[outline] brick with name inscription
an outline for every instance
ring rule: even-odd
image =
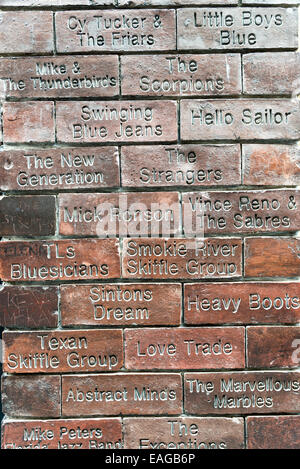
[[[101,418],[102,419],[35,420],[28,420],[24,421],[16,420],[5,420],[2,426],[3,440],[2,445],[2,449],[28,449],[47,450],[51,449],[62,450],[66,449],[69,450],[74,449],[78,450],[97,449],[110,450],[123,448],[122,437],[122,429],[121,420],[117,418]]]
[[[273,53],[247,54],[243,55],[243,91],[247,94],[288,94],[295,93],[299,90],[300,60],[300,54],[295,52],[280,52],[275,54]]]
[[[124,418],[124,441],[126,449],[170,450],[227,449],[244,449],[244,424],[242,418],[230,418],[180,417],[171,419],[166,417],[156,418]],[[187,462],[189,457],[187,454]]]
[[[118,150],[117,147],[87,147],[59,149],[50,148],[46,150],[12,150],[0,152],[0,188],[4,191],[48,191],[64,189],[96,189],[111,187],[116,187],[120,185]]]
[[[297,145],[286,145],[280,144],[276,145],[262,144],[248,144],[242,146],[243,172],[243,183],[249,185],[300,185],[300,149]]]
[[[236,414],[279,413],[283,412],[290,413],[298,413],[300,408],[300,373],[279,371],[273,372],[268,371],[258,372],[244,371],[246,372],[223,372],[209,373],[185,374],[185,412],[196,415],[214,414],[218,415],[227,414]]]
[[[181,378],[180,374],[152,374],[118,374],[120,373],[111,375],[96,375],[66,376],[62,376],[62,415],[66,417],[80,415],[96,416],[97,415],[151,415],[159,414],[175,415],[182,413],[182,391]]]
[[[40,331],[30,332],[17,332],[7,331],[3,333],[3,370],[10,373],[67,373],[118,371],[123,365],[123,344],[122,331],[117,329],[93,330],[83,330]]]
[[[266,238],[246,238],[245,243],[245,277],[298,277],[300,273],[300,238],[284,238],[276,237]]]
[[[14,11],[13,13],[8,11],[1,11],[0,38],[0,54],[38,53],[51,53],[53,50],[53,24],[52,13],[49,11],[41,11],[37,12],[29,11]],[[1,1],[1,5],[4,6],[3,1]]]
[[[119,241],[112,239],[102,239],[98,240],[86,239],[77,240],[73,239],[66,240],[24,241],[12,241],[0,242],[0,273],[2,280],[13,281],[52,281],[81,280],[111,278],[120,278]]]
[[[300,415],[281,415],[283,416],[253,417],[246,417],[247,441],[247,449],[277,449],[275,450],[282,449],[286,450],[289,449],[300,449]]]
[[[132,52],[139,51],[159,51],[172,50],[176,49],[175,10],[150,10],[123,10],[119,11],[109,10],[75,11],[59,12],[55,14],[56,36],[56,41],[57,51],[66,53],[94,51],[98,52],[107,51],[128,51]]]
[[[59,142],[85,143],[118,142],[131,142],[135,143],[142,142],[177,141],[177,105],[175,101],[148,101],[108,101],[104,102],[99,101],[59,102],[56,103],[57,129],[57,137]]]
[[[178,193],[169,192],[161,193],[122,193],[111,194],[62,194],[58,195],[59,213],[59,234],[67,236],[75,235],[104,237],[109,236],[130,236],[135,237],[146,236],[172,235],[181,233],[180,222],[181,210]]]
[[[297,38],[298,30],[298,23],[297,12],[295,8],[251,8],[201,8],[179,9],[177,13],[177,25],[178,29],[177,42],[178,49],[213,50],[266,49],[297,49],[298,45]]]
[[[19,197],[11,196],[7,197],[5,196],[0,199],[0,236],[49,236],[55,234],[56,220],[56,208],[55,197],[51,196],[34,196]]]
[[[247,362],[249,368],[295,368],[299,367],[300,359],[300,326],[249,326],[247,329]]]
[[[241,184],[241,175],[240,150],[239,145],[190,145],[159,146],[124,146],[121,151],[122,181],[122,185],[126,187],[159,187],[163,186],[172,187],[206,186],[231,185]]]
[[[23,375],[25,376],[3,375],[1,383],[2,391],[2,409],[3,413],[11,417],[18,418],[32,417],[37,418],[54,417],[60,417],[61,413],[61,377],[57,376]]]
[[[184,318],[185,324],[195,325],[210,324],[249,324],[268,323],[297,324],[300,320],[300,283],[292,282],[273,283],[269,282],[260,283],[256,282],[247,283],[243,282],[237,283],[210,283],[184,284]]]
[[[137,239],[124,238],[123,243],[122,266],[123,278],[162,279],[234,278],[241,276],[242,262],[242,243],[241,239],[231,238],[204,238],[206,239],[195,238],[185,239],[187,238],[165,239],[159,238],[151,239],[147,238]]]
[[[55,328],[58,324],[58,291],[57,287],[49,287],[41,286],[35,287],[13,286],[6,285],[0,289],[0,325],[7,328],[26,329]]]
[[[118,56],[61,56],[57,57],[4,58],[0,59],[0,93],[7,98],[9,97],[24,98],[51,98],[115,96],[119,94],[119,81]]]
[[[238,54],[214,55],[185,55],[169,56],[153,55],[143,56],[143,60],[138,56],[125,56],[121,57],[122,78],[122,95],[163,96],[220,95],[229,95],[241,93],[241,70],[240,59]]]
[[[29,102],[3,102],[3,139],[5,143],[54,143],[55,139],[54,118],[54,102]]]
[[[181,139],[186,140],[221,140],[225,139],[234,140],[243,140],[256,139],[273,140],[286,139],[295,140],[300,138],[300,106],[299,101],[294,101],[285,99],[267,100],[249,100],[245,99],[233,100],[185,100],[180,102],[181,124]]]
[[[110,326],[167,325],[180,325],[181,313],[181,284],[154,284],[148,283],[146,284],[103,284],[81,285],[63,285],[60,287],[61,297],[61,320],[63,326],[89,325],[106,326]]]
[[[175,370],[188,369],[215,369],[223,368],[228,369],[243,368],[245,363],[244,352],[245,339],[243,327],[203,327],[199,328],[173,328],[129,329],[125,330],[125,365],[128,370],[149,370],[162,369],[166,370],[171,369]]]
[[[202,232],[210,234],[233,233],[252,233],[285,232],[298,231],[300,224],[300,195],[298,190],[279,189],[279,190],[248,191],[242,192],[238,191],[234,192],[228,191],[200,192],[186,193],[182,195],[183,222],[184,233],[188,236],[194,233],[201,235]]]

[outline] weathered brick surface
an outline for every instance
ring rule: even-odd
[[[2,377],[2,410],[7,416],[15,418],[28,418],[32,417],[37,418],[51,418],[60,417],[61,413],[61,380],[60,376],[41,376],[35,375],[19,376],[7,375]]]
[[[41,420],[31,420],[22,421],[6,420],[3,425],[3,436],[2,449],[54,449],[58,450],[63,449],[122,449],[123,445],[122,440],[122,431],[121,420],[117,418],[107,418],[103,419]]]
[[[0,325],[8,328],[25,329],[56,328],[58,324],[58,291],[57,287],[41,287],[5,286],[0,290],[0,301],[1,305],[0,314]]]
[[[196,5],[207,4],[211,3],[215,5],[219,3],[231,5],[237,4],[237,0],[193,0],[191,3],[191,0],[118,0],[119,6],[123,7],[140,6],[154,6],[190,6],[191,4]]]
[[[181,301],[182,297],[180,284],[158,284],[148,283],[146,284],[102,284],[80,285],[64,285],[60,287],[61,297],[61,318],[63,326],[87,325],[108,326],[122,326],[179,325],[181,317]]]
[[[219,415],[232,414],[283,413],[298,413],[300,405],[299,401],[300,385],[300,372],[284,372],[277,371],[249,372],[225,372],[185,374],[185,412],[196,415],[214,414]]]
[[[244,328],[241,327],[227,328],[187,328],[173,329],[169,328],[161,329],[129,329],[125,331],[125,365],[127,369],[139,369],[143,370],[158,369],[204,369],[225,368],[229,369],[242,368],[244,364]]]
[[[237,283],[208,283],[184,284],[184,319],[186,324],[196,325],[209,324],[254,324],[265,323],[274,324],[278,323],[287,324],[295,324],[299,322],[300,316],[300,299],[299,292],[300,284],[295,282],[273,283],[252,282],[250,283],[241,282]]]
[[[206,449],[242,449],[244,446],[244,439],[243,435],[244,429],[243,420],[239,418],[232,419],[228,418],[208,418],[186,417],[179,417],[177,418],[124,418],[124,425],[125,429],[124,440],[126,449],[170,450],[183,449],[191,450]]]
[[[117,147],[111,147],[108,146],[92,148],[88,147],[55,149],[55,148],[44,150],[12,150],[0,152],[0,188],[4,191],[53,191],[69,189],[96,189],[111,187],[116,187],[120,185],[118,153]]]
[[[253,417],[247,417],[246,424],[248,438],[247,449],[300,449],[300,415],[295,416],[289,415],[291,416],[281,415],[283,416]]]
[[[88,416],[105,415],[133,415],[137,414],[144,415],[152,415],[159,414],[175,415],[182,413],[182,393],[181,378],[180,374],[131,374],[95,375],[71,376],[63,376],[62,381],[62,416],[90,415]]]
[[[12,373],[42,373],[85,372],[116,371],[122,367],[123,363],[123,349],[122,330],[117,330],[108,329],[104,330],[74,330],[52,331],[24,332],[3,332],[4,350],[4,363],[3,367],[4,371]]]

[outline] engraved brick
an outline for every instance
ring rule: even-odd
[[[55,139],[54,124],[54,104],[51,102],[5,102],[3,105],[3,140],[7,143],[12,143],[49,142],[54,143]]]
[[[181,101],[180,107],[181,117],[181,136],[183,140],[213,140],[228,139],[232,140],[240,139],[244,140],[255,139],[273,140],[276,139],[290,139],[292,140],[300,138],[300,105],[298,101],[279,99],[273,101],[260,99],[261,100],[249,100],[245,99],[237,100],[223,100],[187,100]]]
[[[122,270],[124,278],[163,279],[187,279],[210,278],[232,278],[241,276],[241,263],[242,245],[240,239],[232,238],[205,238],[205,240],[199,238],[189,239],[180,238],[172,239],[163,239],[159,238],[151,239],[132,239],[128,238],[123,240]]]
[[[280,53],[275,53],[247,54],[243,55],[243,92],[249,94],[290,94],[297,91],[299,87],[300,63],[300,54],[295,52],[284,52]]]
[[[11,420],[5,420],[2,426],[3,440],[1,449],[54,449],[58,450],[63,449],[81,449],[85,450],[90,449],[122,449],[123,445],[122,440],[122,431],[121,420],[117,418],[101,418],[101,419],[35,420],[17,421]]]
[[[61,413],[61,380],[60,376],[37,376],[33,375],[21,376],[16,376],[10,375],[8,376],[2,376],[2,409],[5,414],[11,417],[19,418],[30,417],[38,418],[53,417],[60,417]]]
[[[63,416],[67,416],[86,415],[90,416],[103,415],[148,415],[159,414],[175,415],[182,413],[182,391],[181,378],[180,374],[135,374],[131,373],[129,374],[97,375],[67,376],[63,376],[62,381],[62,412]]]
[[[115,187],[120,185],[118,151],[117,147],[107,147],[101,147],[87,148],[83,147],[77,148],[37,150],[12,150],[0,152],[0,188],[4,191],[12,190],[17,191],[28,190],[33,191],[69,189],[98,189],[110,187]]]
[[[55,234],[56,218],[56,213],[55,198],[52,196],[35,196],[17,197],[12,196],[8,197],[2,197],[0,200],[0,236],[49,236]]]
[[[240,57],[236,54],[228,54],[226,55],[188,55],[166,56],[156,55],[143,56],[142,62],[140,56],[127,56],[121,57],[122,77],[122,95],[163,96],[219,95],[229,95],[241,93],[241,74]]]
[[[0,243],[0,273],[2,280],[13,281],[23,281],[82,280],[106,278],[120,278],[120,263],[118,249],[119,245],[117,240],[109,239],[96,240],[88,239],[74,240],[23,241],[9,241]]]
[[[291,190],[284,189],[277,190],[222,192],[217,191],[211,192],[200,192],[186,193],[182,195],[183,213],[183,224],[184,232],[187,236],[196,233],[199,237],[204,230],[204,234],[241,233],[259,233],[276,232],[274,233],[297,231],[300,225],[300,211],[297,209],[300,204],[300,193],[296,190]]]
[[[231,372],[203,373],[185,374],[185,412],[196,415],[214,414],[218,415],[231,414],[254,414],[279,413],[284,412],[289,413],[295,413],[299,412],[300,406],[300,372],[284,372],[276,371],[248,372]]]
[[[59,231],[61,235],[70,236],[75,235],[104,237],[109,236],[154,236],[174,234],[181,234],[180,221],[181,211],[178,193],[123,193],[111,194],[60,194],[58,198],[59,204]]]
[[[245,277],[298,277],[300,273],[300,239],[296,238],[247,238],[245,241]]]
[[[98,52],[107,51],[131,51],[129,52],[142,51],[172,50],[176,49],[175,10],[123,10],[119,11],[107,10],[92,10],[94,11],[59,12],[55,14],[56,34],[56,43],[58,52],[79,52],[94,51]]]
[[[41,11],[37,12],[27,11],[14,11],[13,13],[8,11],[2,11],[1,14],[0,37],[0,54],[7,53],[12,54],[17,53],[51,53],[53,50],[53,26],[52,13],[49,11]],[[3,1],[1,1],[1,5],[4,6]]]
[[[250,368],[295,368],[299,367],[300,359],[299,349],[300,339],[300,327],[292,326],[274,326],[270,327],[266,326],[249,326],[247,329],[247,363]]]
[[[177,41],[178,49],[213,50],[261,49],[297,49],[298,46],[297,37],[298,20],[296,8],[269,8],[202,8],[179,9],[177,13],[177,22],[178,32]]]
[[[208,418],[186,417],[171,418],[162,417],[160,418],[124,418],[124,441],[126,449],[170,450],[185,449],[189,450],[208,449],[243,449],[244,445],[244,428],[243,419],[239,418]]]
[[[0,291],[0,301],[1,305],[0,316],[0,324],[5,327],[10,328],[23,329],[55,328],[58,324],[58,294],[57,287],[34,287],[12,286],[4,286]]]
[[[129,369],[139,370],[171,369],[175,370],[188,369],[217,369],[221,368],[230,369],[240,368],[244,367],[244,328],[240,327],[228,327],[222,328],[202,327],[200,328],[191,328],[129,329],[125,330],[125,366]]]
[[[126,187],[159,187],[163,186],[174,187],[183,186],[181,187],[198,186],[239,185],[241,181],[240,149],[238,145],[190,145],[159,146],[127,146],[122,147],[121,155],[122,169],[122,185]]]
[[[118,326],[130,325],[134,326],[141,325],[179,325],[181,316],[181,284],[148,284],[103,284],[81,285],[65,285],[61,286],[61,318],[63,326],[73,326],[77,325]]]
[[[123,363],[123,342],[121,330],[107,329],[103,330],[76,330],[21,332],[3,332],[3,339],[4,344],[3,353],[3,370],[12,373],[56,373],[71,372],[76,373],[85,372],[116,371],[122,367]]]
[[[29,98],[51,98],[115,96],[119,94],[119,81],[118,60],[118,56],[104,56],[100,59],[96,56],[61,56],[57,57],[4,58],[0,59],[0,92],[4,97]]]
[[[285,282],[283,283],[273,283],[269,282],[261,283],[256,282],[246,283],[206,283],[188,284],[184,285],[184,319],[186,324],[196,325],[209,324],[247,324],[268,323],[297,324],[300,320],[300,294],[299,296],[300,283]]]
[[[247,435],[247,448],[250,449],[300,449],[300,416],[282,415],[283,416],[261,417],[247,417],[246,421]]]

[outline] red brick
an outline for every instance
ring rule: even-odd
[[[175,141],[177,138],[177,110],[175,101],[137,101],[133,102],[125,101],[120,102],[114,101],[86,101],[72,102],[69,101],[65,102],[57,102],[56,106],[57,112],[57,137],[59,142],[85,143],[114,142],[146,142]],[[100,121],[91,117],[95,114],[104,113],[104,118]]]
[[[179,238],[172,239],[152,238],[132,239],[128,238],[123,240],[122,270],[123,274],[123,278],[166,279],[232,278],[241,276],[241,267],[242,243],[240,239],[232,238],[205,238],[205,240],[198,238],[191,239]]]
[[[123,363],[123,343],[121,330],[107,329],[103,330],[74,330],[23,332],[3,332],[4,349],[3,354],[4,358],[3,363],[3,370],[12,373],[40,373],[85,372],[116,371],[122,367]]]
[[[124,146],[121,151],[122,175],[122,185],[126,187],[160,187],[164,186],[171,187],[207,186],[230,185],[240,184],[241,180],[241,176],[240,149],[239,145],[190,145],[159,146]]]
[[[55,234],[56,220],[56,213],[55,198],[52,196],[35,196],[17,197],[12,196],[0,198],[0,235],[5,236],[49,236]]]
[[[5,102],[3,105],[3,138],[6,143],[18,143],[45,142],[54,143],[55,139],[54,124],[54,106],[53,102],[31,102]]]
[[[247,435],[247,449],[300,449],[300,416],[282,415],[283,416],[261,417],[247,417],[246,421]]]
[[[297,49],[298,45],[297,38],[297,10],[294,8],[248,8],[221,8],[215,9],[199,8],[179,9],[177,13],[177,25],[178,29],[177,42],[178,49],[210,50],[243,49],[275,49],[292,48]],[[211,19],[207,19],[210,11]]]
[[[292,326],[274,326],[270,327],[264,326],[252,326],[247,328],[247,360],[249,368],[295,368],[299,367],[300,361],[300,327]]]
[[[58,240],[36,241],[9,241],[0,243],[0,274],[3,280],[24,281],[81,280],[105,278],[120,278],[120,265],[118,249],[118,240],[108,239],[97,240],[85,239],[80,240]]]
[[[300,71],[300,54],[295,52],[280,52],[275,54],[273,53],[247,54],[243,55],[243,92],[249,94],[290,94],[297,91],[300,85],[299,79]]]
[[[266,233],[273,232],[275,233],[297,231],[300,225],[300,212],[297,208],[300,204],[300,194],[298,190],[278,189],[277,190],[249,191],[229,191],[199,192],[186,193],[182,195],[183,213],[183,228],[186,236],[194,235],[201,236],[202,232],[206,234],[213,234],[232,233],[236,234],[243,233]]]
[[[171,450],[182,449],[194,450],[203,449],[243,449],[244,445],[244,426],[243,419],[239,418],[207,418],[187,417],[169,418],[164,417],[160,418],[124,418],[124,425],[125,431],[124,435],[125,449]],[[189,455],[186,455],[187,461],[189,461]]]
[[[233,100],[187,100],[181,101],[180,107],[181,119],[181,138],[184,140],[234,140],[265,139],[263,140],[288,139],[295,140],[300,138],[300,108],[299,101],[294,101],[281,99],[273,100],[249,100],[245,99]]]
[[[206,369],[223,368],[227,369],[242,368],[244,365],[244,328],[240,327],[211,328],[200,327],[202,328],[191,328],[129,329],[125,330],[125,365],[127,369],[143,370],[168,369],[178,370],[185,369]]]
[[[41,11],[37,12],[29,11],[14,11],[13,13],[9,11],[2,11],[1,14],[0,37],[0,54],[7,53],[11,54],[20,53],[51,53],[53,50],[53,29],[52,12],[48,11]],[[1,5],[4,6],[3,1],[1,1]]]
[[[182,413],[182,391],[181,378],[180,374],[136,374],[125,374],[101,375],[63,376],[62,381],[62,412],[63,416],[67,416],[86,415],[90,416],[103,415],[148,415],[159,414],[175,415]]]
[[[120,11],[106,10],[94,10],[92,11],[80,11],[60,12],[55,14],[56,34],[56,43],[58,52],[79,52],[94,51],[98,52],[107,51],[131,51],[129,52],[142,51],[173,50],[176,49],[176,41],[175,10],[124,10]]]
[[[236,54],[218,55],[175,55],[169,56],[153,55],[143,56],[143,60],[138,56],[121,56],[122,78],[122,95],[163,96],[220,95],[226,95],[239,94],[241,91],[241,72],[240,57]]]
[[[31,420],[22,421],[6,420],[3,424],[2,428],[3,436],[2,449],[88,449],[122,449],[123,445],[122,440],[122,433],[121,420],[117,418],[107,419],[87,419],[57,420]]]
[[[120,185],[118,151],[117,147],[94,147],[93,149],[86,147],[62,149],[32,150],[11,150],[1,152],[0,169],[0,184],[1,190],[5,191],[12,190],[16,191],[29,190],[34,191],[68,189],[98,189]]]
[[[296,238],[246,238],[245,243],[245,277],[298,277],[300,273],[300,239]]]
[[[3,413],[11,417],[19,418],[30,417],[38,418],[53,417],[60,417],[61,413],[61,380],[60,376],[36,376],[32,375],[22,376],[16,376],[10,375],[8,376],[2,376],[2,409]]]
[[[300,294],[299,296],[300,283],[293,283],[289,282],[281,283],[260,283],[256,282],[246,283],[206,283],[188,284],[184,285],[184,319],[186,324],[196,325],[209,324],[246,324],[269,323],[295,324],[300,322]]]
[[[143,325],[179,325],[181,317],[181,284],[148,284],[102,284],[80,285],[65,285],[61,286],[61,318],[63,326],[73,326],[77,325],[118,326],[130,325],[134,326]]]
[[[59,204],[59,231],[61,235],[70,236],[75,235],[104,237],[109,236],[152,236],[181,234],[180,223],[181,210],[178,193],[123,193],[111,194],[60,194],[58,198]]]
[[[295,413],[299,412],[300,406],[299,396],[300,390],[300,372],[294,372],[267,371],[259,372],[246,372],[227,372],[203,373],[185,374],[185,413],[197,415],[213,414],[220,415],[225,414],[229,415],[240,414],[275,413],[286,412]]]
[[[242,145],[243,163],[243,180],[244,184],[253,185],[300,185],[300,153],[298,145],[278,145],[256,144]]]
[[[119,81],[118,60],[118,56],[103,56],[100,61],[98,56],[62,56],[58,57],[40,57],[4,58],[0,59],[0,90],[4,97],[29,98],[48,98],[89,97],[114,96],[119,94]]]
[[[23,329],[55,328],[58,324],[58,294],[57,287],[34,287],[12,286],[5,285],[0,291],[0,301],[1,305],[0,318],[0,324],[5,327],[10,328]]]

